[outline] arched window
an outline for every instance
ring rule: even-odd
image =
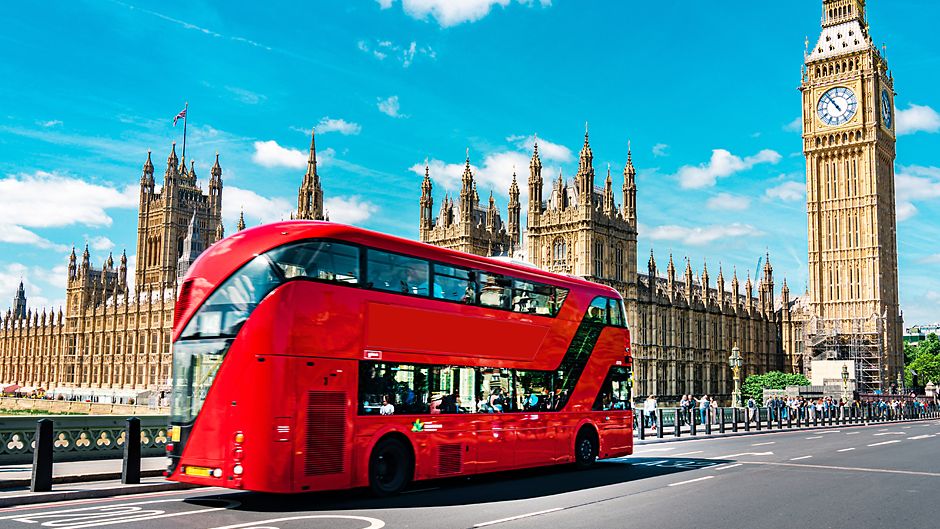
[[[623,273],[624,257],[624,253],[622,245],[617,245],[614,249],[614,267],[614,279],[621,282],[624,280]]]
[[[553,265],[557,267],[564,267],[567,263],[567,250],[565,240],[559,237],[553,243]]]
[[[603,242],[599,241],[595,243],[594,252],[594,276],[600,278],[604,277],[604,249],[605,247]]]

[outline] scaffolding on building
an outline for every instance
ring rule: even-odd
[[[841,360],[853,362],[855,370],[856,386],[861,393],[872,393],[886,389],[885,385],[887,366],[885,355],[884,340],[885,322],[882,316],[874,314],[867,318],[841,319],[824,319],[813,316],[803,328],[804,340],[804,368],[806,376],[811,376],[812,360]]]

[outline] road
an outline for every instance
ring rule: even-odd
[[[0,528],[52,527],[70,529],[97,527],[199,529],[377,529],[381,528],[438,529],[616,528],[637,527],[676,528],[827,528],[931,527],[936,523],[935,507],[940,495],[940,421],[771,433],[716,439],[692,439],[639,446],[635,456],[601,462],[592,470],[545,469],[416,484],[413,489],[398,497],[376,500],[363,491],[285,496],[233,492],[220,489],[199,489],[10,508],[0,512]]]

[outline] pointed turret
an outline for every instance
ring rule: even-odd
[[[542,206],[543,198],[543,182],[541,174],[542,166],[539,156],[537,138],[536,136],[532,157],[530,161],[530,173],[528,181],[528,198],[529,202],[528,209],[527,222],[529,226],[534,226],[538,225],[538,218],[543,210]]]
[[[142,192],[152,193],[154,184],[154,168],[151,157],[151,150],[148,148],[147,154],[147,158],[143,166],[141,181],[141,186]]]
[[[122,250],[122,254],[118,271],[118,285],[123,289],[121,290],[126,290],[127,284],[127,261],[126,250]]]
[[[475,185],[470,165],[469,150],[467,148],[467,155],[464,170],[461,179],[460,201],[459,212],[461,222],[468,224],[472,224],[472,213],[474,208],[474,204],[480,202],[475,190]]]
[[[705,260],[703,264],[703,269],[701,277],[701,286],[703,301],[708,302],[709,278],[708,270],[707,265],[707,260]]]
[[[684,274],[685,293],[688,301],[691,302],[693,291],[693,274],[690,259],[686,258],[686,266]]]
[[[179,177],[179,170],[178,168],[179,160],[175,151],[176,142],[173,142],[171,148],[171,152],[168,157],[167,161],[167,165],[164,177],[164,190],[165,190],[173,186],[177,177]]]
[[[224,238],[225,236],[224,222],[219,222],[216,229],[215,236],[215,240],[216,242]]]
[[[648,263],[648,274],[650,278],[651,282],[651,289],[655,284],[655,279],[657,275],[657,267],[654,255],[653,249],[651,247],[650,253],[650,257]]]
[[[719,305],[723,305],[725,300],[725,280],[723,274],[723,268],[720,263],[717,279],[716,289],[717,291],[717,297]]]
[[[77,257],[75,251],[75,247],[73,246],[69,257],[68,272],[68,279],[70,280],[75,278],[77,274]]]
[[[667,281],[670,299],[674,298],[675,292],[675,284],[676,272],[673,259],[673,256],[670,252],[669,260],[667,268]]]
[[[517,181],[517,176],[514,169],[512,181],[509,190],[508,219],[508,227],[507,231],[510,239],[510,246],[509,251],[511,255],[520,244],[521,240],[521,213],[520,190]]]
[[[486,224],[487,230],[493,233],[497,228],[498,209],[497,209],[492,189],[489,195]]]
[[[433,190],[433,185],[429,173],[429,165],[426,159],[425,168],[425,174],[422,183],[422,192],[420,200],[420,217],[419,222],[420,240],[427,242],[431,230],[433,227],[433,198],[432,194]]]
[[[13,301],[12,316],[15,319],[21,319],[27,317],[27,300],[23,281],[21,280],[18,287]]]
[[[584,144],[580,152],[578,172],[576,176],[576,183],[579,199],[579,205],[583,207],[588,211],[593,211],[593,184],[594,180],[593,155],[589,142],[588,126],[585,122],[585,135]]]
[[[182,280],[191,265],[202,252],[204,247],[200,233],[197,227],[197,221],[195,212],[194,211],[189,223],[186,236],[183,242],[183,246],[181,254],[178,261],[177,272],[177,284],[182,284]]]
[[[298,194],[298,198],[297,219],[314,220],[325,220],[323,205],[323,192],[317,170],[317,166],[315,142],[315,129],[311,134],[311,142],[308,156],[307,169],[302,181]]]
[[[239,218],[236,227],[237,231],[241,231],[245,229],[246,226],[244,218],[244,215],[243,208],[240,212]]]
[[[738,278],[736,272],[736,266],[733,270],[732,284],[732,300],[736,308],[740,305],[740,291]]]
[[[623,173],[624,177],[623,192],[623,214],[625,219],[635,225],[637,218],[637,211],[636,196],[637,190],[635,178],[636,172],[632,160],[632,150],[630,142],[628,140],[628,150],[627,161]]]
[[[81,266],[80,271],[81,269],[81,275],[86,275],[89,269],[90,265],[90,257],[88,244],[86,243],[82,256]]]
[[[610,169],[610,165],[608,162],[607,171],[607,176],[605,181],[604,204],[604,212],[607,217],[614,217],[616,210]]]

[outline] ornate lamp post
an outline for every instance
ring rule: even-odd
[[[843,363],[842,370],[842,379],[843,383],[842,396],[843,401],[847,403],[849,402],[848,393],[848,382],[850,374],[847,365]]]
[[[740,354],[740,350],[735,343],[729,358],[729,364],[733,371],[734,385],[734,391],[732,397],[733,405],[739,408],[742,404],[740,376],[740,372],[743,362]]]

